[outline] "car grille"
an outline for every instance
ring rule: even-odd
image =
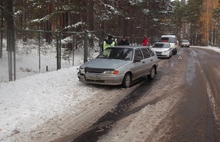
[[[86,67],[85,70],[86,73],[103,73],[105,71],[110,71],[114,69],[99,68],[92,68]]]
[[[163,53],[161,52],[156,52],[156,55],[161,55]]]
[[[190,46],[187,44],[182,44],[182,46]]]

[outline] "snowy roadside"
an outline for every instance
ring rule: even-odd
[[[93,86],[89,86],[79,82],[76,75],[77,71],[75,67],[64,69],[57,71],[32,76],[17,80],[13,82],[5,83],[1,83],[0,98],[0,114],[1,118],[0,129],[0,141],[9,141],[7,142],[23,140],[24,141],[49,141],[66,135],[73,130],[77,131],[90,126],[100,117],[113,108],[124,96],[121,92],[124,89],[117,89],[108,91],[101,88],[97,88]]]

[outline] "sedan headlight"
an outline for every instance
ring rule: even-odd
[[[113,71],[107,70],[109,71],[104,71],[103,74],[118,74],[120,72],[117,70],[111,70]]]
[[[85,68],[81,68],[81,66],[79,70],[80,74],[85,74]]]
[[[168,48],[170,49],[166,51],[168,52],[172,51],[172,48]]]

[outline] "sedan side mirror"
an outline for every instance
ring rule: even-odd
[[[141,60],[137,58],[136,59],[135,57],[134,62],[141,62]]]

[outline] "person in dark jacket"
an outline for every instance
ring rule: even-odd
[[[119,41],[118,45],[130,45],[128,40],[124,35],[123,38]]]
[[[112,35],[108,35],[107,39],[104,40],[103,45],[103,49],[104,51],[107,47],[111,47],[116,45],[114,39],[113,41],[113,36]]]

